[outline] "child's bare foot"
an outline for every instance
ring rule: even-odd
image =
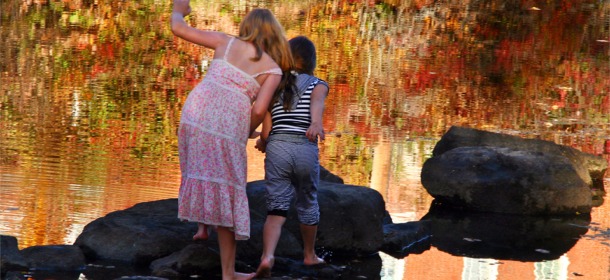
[[[305,258],[304,261],[304,265],[310,266],[314,265],[323,264],[327,263],[321,258],[318,258],[320,257],[314,255],[312,258]]]
[[[198,233],[193,236],[193,240],[206,240],[210,237],[207,234],[207,233],[202,234]]]
[[[252,279],[257,275],[254,273],[247,274],[243,273],[240,273],[236,272],[233,279],[236,280],[248,280]]]
[[[260,264],[256,272],[256,278],[269,278],[271,275],[271,270],[274,264],[274,258],[272,257],[270,258],[262,259]]]
[[[193,236],[193,240],[207,240],[209,237],[209,228],[207,225],[199,223],[198,225],[198,229],[197,233]]]

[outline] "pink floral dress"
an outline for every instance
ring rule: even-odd
[[[223,58],[213,60],[204,78],[189,94],[183,108],[178,132],[180,165],[182,178],[179,193],[179,202],[178,219],[232,228],[238,241],[248,239],[250,235],[250,219],[248,202],[246,193],[247,163],[246,146],[249,132],[251,103],[255,100],[260,87],[254,77],[268,73],[281,75],[282,71],[278,68],[253,75],[247,74],[227,61],[227,55],[235,38],[231,37]]]

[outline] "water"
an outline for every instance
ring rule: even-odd
[[[197,26],[237,33],[236,24],[245,11],[254,7],[271,8],[285,28],[288,37],[308,35],[318,47],[318,74],[332,86],[327,100],[324,123],[328,136],[320,148],[322,165],[349,183],[372,187],[381,193],[395,222],[417,221],[428,213],[432,200],[420,184],[419,172],[441,135],[452,125],[461,125],[526,137],[550,140],[610,159],[610,3],[606,1],[456,1],[255,1],[193,1],[193,14],[189,20]],[[110,212],[127,208],[139,202],[177,197],[179,181],[176,131],[182,105],[189,90],[201,79],[212,53],[174,38],[168,27],[169,1],[1,1],[0,36],[4,41],[0,53],[0,233],[18,237],[20,248],[51,244],[71,244],[87,223]],[[610,227],[610,211],[606,202],[593,210],[587,233],[566,253],[552,261],[525,262],[464,257],[434,248],[399,259],[383,255],[382,279],[610,279],[610,249],[607,232]],[[262,155],[255,150],[253,141],[249,146],[249,181],[263,178]]]

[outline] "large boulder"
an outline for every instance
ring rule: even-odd
[[[197,229],[195,223],[182,222],[177,219],[177,199],[164,200],[141,203],[124,210],[113,212],[88,224],[75,242],[89,258],[97,259],[116,260],[139,264],[146,264],[181,250],[190,244],[196,243],[191,239]],[[318,194],[321,214],[316,245],[336,254],[363,255],[377,252],[383,243],[383,229],[382,224],[385,213],[385,204],[380,194],[375,190],[364,187],[339,184],[322,181]],[[247,188],[251,218],[251,240],[238,242],[237,259],[248,260],[258,260],[262,251],[262,229],[266,215],[264,181],[249,182]],[[276,252],[277,256],[302,256],[302,243],[296,213],[291,209]],[[210,240],[201,243],[216,251],[217,247],[216,234],[212,234]]]
[[[318,193],[318,197],[320,208],[320,221],[318,229],[316,245],[334,254],[363,255],[374,253],[378,251],[382,244],[383,238],[383,219],[385,215],[385,203],[381,195],[375,190],[365,187],[350,185],[338,184],[322,181]],[[265,201],[264,181],[255,181],[248,184],[248,191],[251,216],[251,225],[252,231],[250,240],[238,246],[238,255],[247,258],[259,258],[262,248],[262,230],[267,213]],[[302,241],[295,207],[291,207],[276,252],[277,256],[296,257],[302,257]]]
[[[553,142],[536,139],[525,139],[520,137],[504,134],[485,131],[466,127],[452,126],[442,137],[436,145],[433,151],[433,157],[439,156],[446,152],[459,147],[504,147],[516,150],[535,152],[560,156],[564,156],[574,165],[574,169],[584,182],[590,186],[595,187],[603,188],[603,181],[604,175],[608,167],[608,163],[604,158],[586,153],[580,151],[571,147],[557,144]]]
[[[431,195],[441,201],[454,205],[480,211],[502,213],[527,214],[562,214],[587,213],[591,211],[592,205],[592,197],[591,190],[574,169],[573,165],[564,157],[548,154],[493,147],[460,147],[446,152],[439,156],[431,158],[425,162],[422,171],[422,184]]]
[[[421,173],[422,184],[427,191],[441,202],[474,210],[501,213],[532,214],[570,214],[590,212],[594,204],[592,189],[597,187],[595,182],[602,182],[604,173],[607,169],[607,163],[603,158],[584,153],[570,147],[558,145],[552,142],[533,139],[524,139],[513,136],[460,127],[452,127],[441,139],[434,148],[433,156],[424,163]]]
[[[87,224],[74,243],[82,249],[88,259],[100,259],[121,261],[146,265],[154,260],[168,255],[190,244],[193,236],[197,229],[197,224],[180,221],[177,217],[178,204],[176,199],[166,199],[158,201],[139,203],[130,208],[110,213]]]

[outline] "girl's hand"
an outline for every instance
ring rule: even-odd
[[[320,141],[323,141],[325,138],[325,133],[323,128],[321,124],[319,123],[312,123],[306,132],[306,136],[311,142],[315,142],[319,136]]]
[[[260,152],[265,153],[266,149],[266,141],[262,140],[264,139],[259,138],[256,143],[255,148],[260,151]]]
[[[249,137],[250,139],[254,139],[260,136],[261,134],[262,133],[258,131],[254,131]]]
[[[191,13],[190,1],[188,0],[174,0],[173,3],[173,12],[181,14],[184,17]]]

